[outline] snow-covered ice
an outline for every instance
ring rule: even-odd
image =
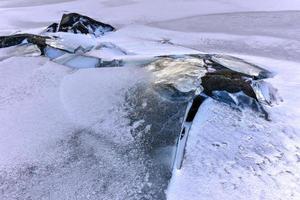
[[[29,45],[0,49],[0,199],[167,199],[171,200],[198,199],[300,199],[300,107],[299,103],[300,71],[299,65],[300,41],[300,27],[297,22],[300,15],[300,4],[298,0],[277,1],[273,0],[258,1],[222,0],[98,0],[62,0],[14,0],[0,2],[0,34],[30,33],[39,34],[50,24],[58,21],[63,13],[78,12],[114,26],[118,30],[96,39],[92,36],[81,35],[75,38],[69,33],[50,33],[73,43],[85,41],[83,49],[94,49],[89,52],[82,51],[74,58],[64,58],[61,52],[48,49],[49,58],[39,56],[42,52],[34,45]],[[240,58],[273,72],[274,77],[264,80],[278,90],[277,102],[264,106],[270,116],[271,121],[267,121],[249,108],[238,110],[209,98],[199,109],[188,137],[185,156],[180,170],[173,170],[172,179],[170,168],[172,161],[176,136],[179,132],[186,105],[180,102],[174,103],[162,98],[149,86],[150,82],[149,72],[142,67],[144,59],[159,55],[203,53],[225,53]],[[75,69],[50,61],[59,58],[62,64],[80,68],[96,65],[97,58],[135,60],[125,67]],[[77,63],[76,59],[83,55],[88,62]],[[77,50],[78,44],[67,48],[71,51]],[[270,96],[263,101],[269,101],[274,97]]]

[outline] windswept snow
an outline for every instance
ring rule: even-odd
[[[83,35],[74,37],[67,33],[54,33],[63,40],[80,43],[84,40],[86,49],[93,49],[86,56],[136,60],[123,68],[72,69],[55,63],[44,57],[29,57],[41,55],[35,45],[0,49],[0,200],[19,199],[156,199],[182,200],[205,199],[264,199],[268,200],[283,199],[300,199],[300,107],[299,103],[300,71],[299,65],[300,41],[300,27],[297,22],[300,14],[300,4],[298,0],[278,1],[274,0],[254,1],[228,0],[78,0],[72,1],[42,0],[13,0],[0,2],[0,34],[5,35],[23,32],[39,34],[50,24],[58,21],[63,13],[78,12],[114,26],[117,30],[98,39]],[[272,121],[265,120],[249,109],[239,111],[211,99],[205,102],[197,114],[188,139],[185,157],[181,170],[174,170],[171,178],[170,168],[176,135],[180,130],[181,121],[186,104],[172,103],[160,97],[149,87],[149,77],[143,66],[142,59],[165,54],[183,54],[199,52],[228,54],[239,57],[275,72],[275,76],[266,80],[276,88],[283,101],[266,108]],[[95,60],[79,63],[74,59],[70,66],[89,66],[95,64]],[[52,60],[62,53],[49,51]],[[78,47],[70,46],[71,51]]]
[[[23,198],[42,199],[163,199],[171,173],[171,158],[174,142],[180,126],[180,118],[185,107],[181,104],[170,103],[162,99],[146,85],[148,79],[143,68],[139,67],[90,69],[76,71],[53,63],[44,58],[11,58],[1,62],[0,68],[3,75],[1,80],[1,120],[5,126],[1,126],[0,189],[1,199]],[[27,65],[19,65],[19,63],[31,63],[30,69]]]

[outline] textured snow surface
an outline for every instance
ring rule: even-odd
[[[279,90],[284,97],[284,101],[281,105],[268,109],[271,116],[271,122],[265,120],[252,111],[248,110],[238,111],[231,108],[227,105],[211,100],[206,101],[200,109],[196,117],[191,129],[187,144],[185,159],[181,170],[174,170],[174,175],[169,186],[168,199],[198,199],[194,197],[201,197],[201,199],[300,199],[299,145],[300,143],[299,130],[299,103],[296,101],[300,96],[283,88],[288,88],[292,90],[298,87],[297,79],[289,78],[289,74],[285,71],[295,71],[295,77],[299,76],[298,64],[255,57],[252,59],[259,63],[269,63],[278,70],[277,77],[272,82]],[[289,106],[294,106],[293,113],[287,113]],[[282,81],[288,79],[290,81]]]
[[[0,50],[0,200],[19,199],[121,199],[168,199],[172,200],[215,199],[264,199],[268,200],[285,199],[300,199],[300,107],[299,103],[300,71],[300,27],[297,22],[300,15],[300,4],[298,0],[255,0],[251,1],[233,0],[82,0],[72,1],[44,0],[6,0],[0,2],[0,36],[19,32],[40,33],[48,25],[59,20],[64,12],[78,12],[117,27],[117,31],[106,35],[96,41],[91,36],[79,36],[86,39],[85,48],[95,48],[87,56],[110,58],[136,58],[131,67],[117,68],[73,69],[51,62],[48,58],[36,57],[41,53],[33,46],[13,47]],[[275,72],[276,76],[266,81],[276,87],[284,102],[266,108],[272,121],[266,121],[251,110],[238,111],[213,100],[207,100],[198,113],[188,139],[185,158],[181,170],[173,172],[172,179],[170,169],[176,135],[180,129],[180,121],[186,106],[161,99],[149,86],[148,75],[141,66],[140,58],[166,54],[195,53],[201,52],[231,54]],[[95,64],[93,60],[76,60],[71,64],[81,67]],[[77,41],[72,35],[56,33],[64,39]],[[53,58],[60,56],[60,52],[49,51]],[[74,50],[77,46],[67,47]]]
[[[43,58],[9,58],[1,63],[1,120],[5,126],[1,126],[0,188],[1,199],[125,199],[163,199],[171,173],[170,169],[172,149],[180,124],[179,120],[185,107],[180,104],[173,104],[160,99],[147,85],[147,78],[143,68],[117,68],[89,69],[77,71],[55,64]],[[31,63],[30,67],[23,65],[19,63]]]

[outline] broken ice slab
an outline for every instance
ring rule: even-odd
[[[87,56],[83,54],[76,54],[64,53],[63,55],[56,57],[53,56],[54,54],[59,55],[60,52],[58,52],[52,51],[48,54],[54,57],[53,58],[52,61],[69,67],[81,69],[79,68],[89,68],[108,67],[119,67],[123,65],[122,61],[116,60],[111,60],[107,61],[96,57],[88,56]]]
[[[111,59],[100,58],[96,56],[99,56],[98,52],[92,54],[86,53],[79,49],[77,49],[75,53],[69,53],[63,50],[51,47],[52,46],[47,46],[44,50],[44,54],[54,62],[70,67],[75,68],[87,68],[108,67],[118,67],[123,66],[123,64],[122,60],[112,59]]]
[[[266,78],[270,77],[272,74],[268,71],[253,64],[247,62],[239,58],[233,57],[228,55],[218,54],[214,54],[212,55],[211,56],[211,60],[216,63],[234,71],[238,72],[251,76],[253,76],[259,79]]]
[[[278,103],[279,99],[280,100],[282,99],[279,97],[277,89],[274,88],[271,84],[266,82],[262,80],[255,80],[254,82],[253,80],[251,85],[254,91],[259,102],[262,103],[266,104],[271,105]]]
[[[44,49],[44,55],[51,59],[52,60],[61,56],[65,54],[66,54],[66,52],[62,50],[58,49],[48,46]]]
[[[68,32],[89,34],[93,34],[97,37],[102,35],[107,32],[113,31],[116,29],[115,28],[108,24],[103,23],[95,20],[87,16],[81,15],[77,13],[70,13],[68,14],[64,14],[60,22],[58,31]]]
[[[260,102],[255,99],[251,97],[250,97],[243,92],[231,93],[229,93],[225,91],[214,91],[212,97],[214,99],[218,101],[223,102],[230,105],[239,110],[241,110],[245,108],[249,108],[263,115],[261,116],[267,120],[269,120],[269,116],[268,114],[260,103]]]
[[[42,53],[40,49],[39,49],[37,45],[27,44],[23,44],[25,45],[16,46],[0,49],[0,61],[10,57],[27,56],[40,56]]]
[[[146,66],[147,69],[152,72],[153,76],[153,87],[163,96],[168,97],[173,100],[186,100],[190,99],[194,96],[196,91],[200,93],[202,89],[201,84],[201,77],[204,76],[207,71],[204,67],[204,63],[202,59],[197,58],[188,56],[176,58],[170,57],[162,57],[151,63]]]
[[[218,70],[213,71],[215,72],[208,72],[204,75],[206,76],[201,77],[202,85],[204,89],[204,93],[209,96],[211,96],[213,91],[226,91],[230,93],[236,93],[242,91],[249,96],[256,99],[256,96],[251,85],[251,79],[250,79],[244,75],[238,72],[221,69]]]
[[[90,57],[79,55],[74,54],[70,54],[66,53],[66,54],[52,60],[53,61],[57,63],[62,64],[69,67],[76,68],[93,68],[97,66],[99,62],[99,59],[97,58]]]
[[[270,73],[263,69],[247,63],[237,58],[231,57],[231,60],[235,60],[235,63],[242,63],[239,68],[233,67],[228,67],[218,64],[216,65],[210,58],[210,54],[204,55],[201,54],[197,55],[188,55],[166,56],[162,56],[158,57],[153,61],[146,65],[147,69],[153,73],[153,86],[157,92],[161,93],[161,96],[168,98],[171,100],[182,100],[186,101],[203,92],[208,96],[212,96],[212,91],[226,91],[229,93],[235,93],[243,91],[247,95],[257,100],[256,92],[254,90],[251,84],[253,80],[263,78],[262,74]],[[249,72],[257,72],[256,74],[252,73],[252,75],[246,74],[247,70]],[[216,54],[212,56],[218,57]]]
[[[63,15],[59,24],[55,23],[54,23],[47,27],[45,31],[43,32],[70,32],[75,34],[79,33],[84,34],[91,34],[97,37],[98,37],[108,32],[114,31],[116,29],[112,26],[95,20],[87,16],[81,15],[77,13],[69,13]]]
[[[28,44],[28,43],[37,45],[40,49],[42,52],[46,44],[46,39],[50,38],[46,36],[42,36],[31,34],[14,34],[16,35],[0,36],[0,48],[4,48],[18,45],[23,44]]]
[[[67,33],[60,32],[56,33],[47,33],[47,36],[51,36],[51,38],[46,39],[46,44],[51,47],[69,52],[70,53],[75,53],[78,51],[87,52],[91,50],[96,46],[97,42],[95,38],[95,37],[88,35],[76,35],[71,33]]]
[[[128,53],[128,52],[120,47],[112,43],[108,42],[100,42],[93,50],[85,53],[86,56],[89,56],[101,58],[101,59],[109,61],[110,60],[118,60],[116,59],[122,60],[127,58],[133,54]]]

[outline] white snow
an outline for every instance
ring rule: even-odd
[[[211,100],[206,101],[197,114],[188,139],[185,157],[181,170],[174,171],[167,192],[167,199],[173,200],[214,199],[264,199],[268,200],[283,199],[300,199],[300,107],[299,103],[300,71],[300,27],[297,22],[300,16],[300,2],[296,0],[279,1],[275,0],[254,1],[230,0],[78,0],[73,1],[43,0],[8,0],[0,2],[0,34],[4,35],[22,32],[41,33],[47,25],[59,21],[64,12],[77,12],[117,27],[117,31],[96,39],[89,36],[83,36],[78,40],[70,34],[59,34],[63,39],[78,43],[70,48],[73,50],[83,43],[85,48],[96,48],[85,55],[97,57],[135,59],[134,67],[90,69],[72,69],[53,62],[48,58],[36,57],[40,52],[33,46],[13,47],[0,50],[0,199],[125,199],[158,199],[153,179],[161,178],[164,174],[153,175],[148,173],[144,154],[135,149],[135,143],[130,131],[145,123],[145,119],[137,119],[132,125],[128,122],[125,97],[129,89],[136,86],[147,77],[142,69],[140,60],[156,55],[208,52],[228,54],[239,57],[275,72],[275,77],[266,80],[276,88],[283,101],[266,108],[270,115],[271,121],[266,121],[256,113],[247,109],[241,112],[232,109],[227,105]],[[157,157],[158,162],[167,162],[162,159],[170,155],[171,147],[164,147]],[[111,44],[112,49],[108,48],[97,49],[101,43]],[[80,66],[90,66],[95,64],[94,60],[88,60],[92,63],[82,62]],[[61,55],[49,51],[51,59]],[[151,125],[146,125],[145,132],[151,130]],[[152,106],[145,101],[141,107]],[[69,65],[77,66],[77,62]]]
[[[144,76],[140,69],[128,67],[130,68],[113,68],[91,69],[81,70],[75,73],[70,74],[63,79],[60,89],[62,103],[64,108],[70,116],[76,123],[90,126],[112,115],[111,104],[120,104],[124,97],[127,88],[135,84],[139,80],[143,79]]]
[[[59,83],[63,76],[68,73],[69,69],[65,67],[51,63],[45,59],[32,57],[34,58],[10,58],[0,63],[1,77],[1,82],[0,86],[1,90],[1,103],[0,107],[1,113],[1,121],[2,125],[0,129],[1,136],[0,141],[0,149],[1,153],[0,166],[14,166],[19,164],[28,160],[38,160],[38,156],[49,156],[46,152],[50,144],[59,138],[65,132],[72,128],[73,126],[64,113],[59,99]],[[25,64],[23,63],[30,63],[30,65]]]

